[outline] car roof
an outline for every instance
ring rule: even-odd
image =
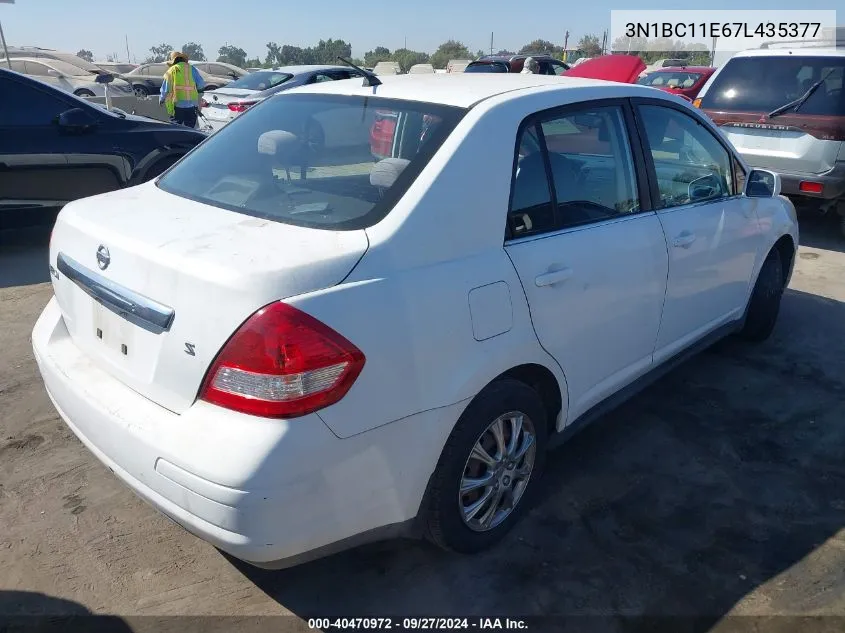
[[[298,92],[363,96],[377,96],[386,98],[435,103],[466,108],[486,99],[507,93],[532,89],[553,88],[565,89],[594,86],[606,86],[620,88],[623,84],[592,79],[517,73],[496,74],[478,73],[444,73],[440,74],[417,74],[379,77],[383,84],[373,87],[355,81],[323,82],[293,89]],[[650,95],[653,88],[624,84],[632,93],[644,90]]]
[[[845,57],[845,48],[821,47],[817,48],[790,48],[774,49],[770,48],[764,49],[752,49],[736,53],[733,57],[781,57],[796,56],[807,57],[834,56]]]
[[[663,67],[652,71],[648,74],[654,74],[662,72],[680,72],[687,71],[701,73],[710,73],[715,72],[716,68],[707,66],[671,66],[669,67]]]
[[[280,72],[289,73],[294,75],[324,70],[348,70],[352,67],[336,65],[291,65],[258,70],[258,72],[268,71],[266,72]]]

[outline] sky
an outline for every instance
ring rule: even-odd
[[[82,49],[91,50],[98,61],[115,52],[125,61],[127,36],[131,53],[139,62],[148,55],[151,46],[167,43],[177,48],[192,40],[202,45],[208,59],[216,58],[218,49],[225,43],[243,48],[252,57],[265,58],[267,41],[304,47],[313,45],[320,39],[343,39],[351,44],[356,58],[379,45],[393,50],[407,45],[409,49],[432,52],[447,39],[458,39],[472,50],[489,49],[492,31],[495,49],[517,50],[523,45],[540,37],[562,45],[565,31],[570,30],[570,48],[585,34],[601,34],[610,24],[610,9],[676,9],[678,0],[651,0],[633,5],[617,0],[601,0],[531,3],[528,8],[516,0],[427,0],[418,3],[407,0],[367,0],[358,3],[345,0],[321,0],[294,3],[275,0],[18,0],[12,5],[0,3],[0,20],[9,45],[32,45],[72,52]],[[788,0],[747,1],[739,5],[737,0],[708,0],[707,9],[833,9],[841,0]],[[840,11],[839,24],[845,23],[845,11]]]

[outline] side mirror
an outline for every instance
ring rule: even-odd
[[[51,77],[57,78],[61,78],[65,76],[61,73],[53,69],[48,69],[47,71],[47,75]]]
[[[115,80],[115,75],[107,73],[103,74],[98,74],[95,78],[95,82],[99,84],[106,84],[111,83]]]
[[[90,131],[97,125],[97,119],[89,113],[81,108],[74,108],[61,113],[58,118],[58,125],[60,129],[69,132],[78,133]]]
[[[753,169],[750,173],[747,178],[745,189],[745,194],[747,197],[766,198],[775,197],[780,195],[782,185],[780,176],[773,172],[767,170],[757,169]]]
[[[234,80],[236,80],[240,78],[238,74],[236,72],[232,71],[230,73],[229,71],[229,76]]]

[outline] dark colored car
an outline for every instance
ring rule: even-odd
[[[468,65],[464,72],[471,73],[520,73],[523,69],[525,60],[530,56],[539,62],[540,69],[538,74],[551,75],[561,75],[571,67],[565,63],[546,54],[531,55],[526,53],[519,55],[490,55],[479,58]]]
[[[207,136],[201,132],[185,127],[107,109],[12,71],[0,69],[0,94],[15,97],[0,100],[0,223],[5,223],[11,211],[34,213],[40,209],[57,209],[72,200],[137,184],[158,176]]]
[[[690,101],[695,99],[701,89],[716,69],[712,67],[696,66],[682,66],[678,67],[668,67],[652,72],[641,78],[636,83],[657,88],[680,96]]]

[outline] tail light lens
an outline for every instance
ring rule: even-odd
[[[815,182],[809,181],[801,181],[799,184],[799,191],[806,193],[821,194],[823,190],[823,186],[822,183]]]
[[[363,369],[365,358],[362,352],[340,334],[311,316],[284,303],[277,302],[263,308],[250,317],[224,346],[208,372],[200,392],[200,399],[232,410],[264,417],[299,417],[334,404],[344,397]]]
[[[243,112],[256,103],[258,103],[254,101],[249,102],[237,102],[229,103],[228,106],[229,110],[235,112]]]

